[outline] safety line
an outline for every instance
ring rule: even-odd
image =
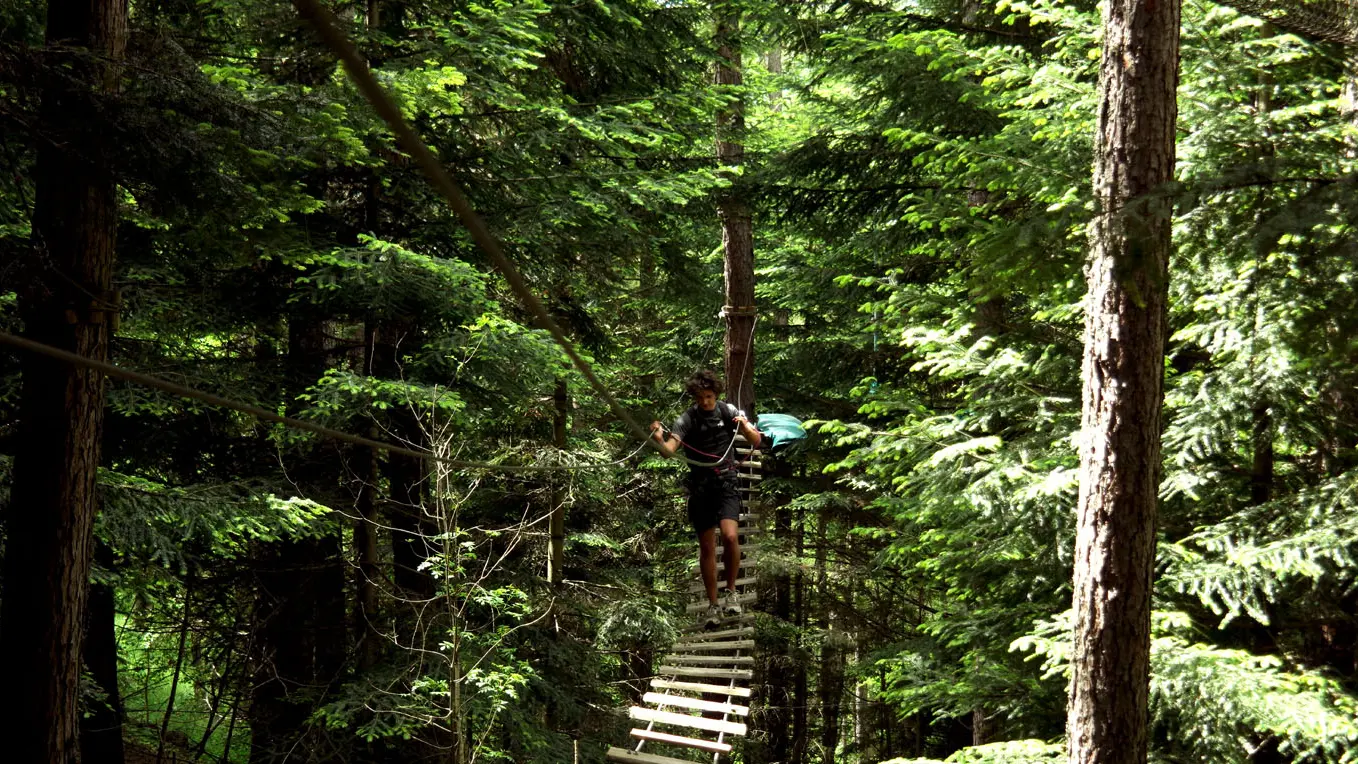
[[[566,466],[556,465],[510,465],[453,459],[348,433],[318,424],[281,415],[259,407],[134,371],[106,362],[90,358],[5,332],[0,332],[0,343],[75,365],[83,366],[99,371],[108,376],[122,379],[178,396],[202,401],[208,404],[247,413],[262,419],[357,445],[386,451],[391,453],[431,460],[463,469],[493,470],[511,472],[546,472],[604,468],[618,465],[640,452],[644,444],[623,459],[613,462]]]
[[[742,371],[742,380],[751,373],[752,360],[754,355],[753,346],[753,341],[756,328],[759,322],[759,316],[755,314],[750,330],[745,347],[746,347],[746,362]],[[741,399],[741,390],[737,388],[736,395],[737,400],[736,402],[737,408],[744,412]],[[751,377],[751,387],[753,387],[753,382]],[[727,320],[729,325],[730,320],[728,316]]]

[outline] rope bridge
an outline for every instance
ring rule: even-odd
[[[754,662],[754,615],[750,607],[757,602],[755,554],[758,548],[750,540],[759,534],[758,497],[762,464],[749,460],[754,453],[743,438],[737,435],[741,512],[739,516],[740,555],[737,588],[742,615],[722,618],[715,630],[707,630],[699,625],[691,625],[663,659],[640,705],[629,708],[629,718],[647,725],[630,730],[636,748],[609,747],[607,760],[640,764],[691,764],[695,760],[642,750],[649,743],[690,752],[709,753],[714,764],[733,749],[728,738],[746,735]],[[686,591],[691,601],[685,611],[694,618],[709,606],[698,565],[691,570],[695,578]],[[726,549],[718,544],[718,579],[727,571]],[[684,734],[656,730],[657,726],[680,729]]]

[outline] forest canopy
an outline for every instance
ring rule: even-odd
[[[736,762],[1058,762],[1071,757],[1067,709],[1080,678],[1081,452],[1089,441],[1091,275],[1108,220],[1165,231],[1163,277],[1136,280],[1151,256],[1136,247],[1109,272],[1133,311],[1162,298],[1160,341],[1103,345],[1149,352],[1153,378],[1115,386],[1151,392],[1148,516],[1145,761],[1358,763],[1358,5],[1317,0],[1181,3],[1164,181],[1112,215],[1095,169],[1106,155],[1108,18],[1093,0],[925,0],[798,3],[755,0],[374,0],[324,3],[373,76],[517,271],[506,273],[296,6],[279,0],[50,0],[0,5],[0,331],[165,381],[159,388],[16,349],[0,348],[0,519],[4,523],[0,643],[22,711],[0,717],[0,735],[20,762],[598,762],[628,738],[628,712],[685,626],[697,549],[684,511],[683,464],[658,458],[629,421],[671,423],[690,405],[683,383],[696,369],[715,369],[745,412],[785,412],[806,424],[807,441],[763,467],[756,687]],[[736,298],[731,252],[747,244],[749,298]]]

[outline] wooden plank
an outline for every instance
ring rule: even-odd
[[[753,544],[742,544],[740,547],[741,558],[744,559],[758,551],[759,547]],[[719,561],[725,557],[725,549],[724,545],[718,545],[716,552],[716,556]]]
[[[692,654],[677,653],[666,655],[662,660],[667,663],[674,664],[699,665],[754,665],[754,658],[750,656],[699,655]]]
[[[677,643],[671,649],[676,652],[683,653],[724,651],[729,650],[754,650],[754,640],[748,639],[746,640],[714,641],[686,643]]]
[[[688,638],[688,642],[702,642],[750,636],[754,634],[754,627],[743,627],[727,630],[706,632],[698,634],[692,635]],[[681,644],[688,644],[685,642],[676,643],[676,647]]]
[[[717,753],[728,753],[733,749],[730,744],[696,738],[692,738],[649,730],[634,728],[630,733],[634,738],[705,750]]]
[[[742,716],[748,716],[749,712],[748,706],[704,700],[683,696],[649,692],[643,696],[643,702],[655,706],[673,706],[708,712]]]
[[[747,611],[739,616],[730,618],[724,617],[721,619],[724,626],[728,628],[734,624],[739,624],[752,623],[756,618],[755,612]],[[699,623],[695,622],[681,628],[681,632],[690,635],[708,630],[705,623]],[[714,628],[713,633],[717,632]]]
[[[707,667],[681,666],[673,666],[663,665],[658,669],[657,674],[679,677],[696,677],[734,679],[753,679],[753,671],[749,669],[731,669]]]
[[[634,706],[629,709],[629,715],[634,719],[676,726],[688,727],[705,731],[736,735],[745,735],[747,727],[744,723],[726,721],[688,714],[662,711],[638,706]]]
[[[691,584],[687,592],[700,594],[705,592],[705,586],[700,580]],[[750,576],[738,578],[736,582],[737,586],[747,586],[757,583],[757,578]],[[726,581],[718,581],[719,588],[724,588]]]
[[[749,687],[720,685],[716,684],[678,681],[663,679],[651,679],[650,686],[655,689],[665,689],[748,698],[752,696],[752,691]]]
[[[747,573],[753,572],[757,567],[757,562],[753,560],[743,560],[737,571],[743,570]],[[698,565],[694,565],[691,569],[691,575],[695,577],[701,576],[701,571]],[[717,573],[725,573],[725,562],[718,562],[717,567]]]
[[[626,762],[632,762],[636,764],[694,764],[693,760],[680,759],[648,753],[644,753],[627,749],[610,746],[606,755],[607,761]]]
[[[697,614],[706,610],[710,603],[704,598],[685,607],[688,614]],[[754,592],[737,594],[737,602],[743,606],[747,605],[751,605],[757,602],[759,596]],[[724,604],[725,598],[725,594],[720,594],[720,604]],[[723,614],[723,618],[728,617]]]

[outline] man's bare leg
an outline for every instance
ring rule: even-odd
[[[717,528],[713,527],[699,533],[700,561],[700,570],[710,604],[718,604],[717,585],[716,542]]]
[[[721,531],[725,546],[725,553],[724,557],[727,567],[726,572],[727,590],[735,590],[740,567],[740,546],[738,532],[738,524],[736,520],[724,518],[720,522]]]

